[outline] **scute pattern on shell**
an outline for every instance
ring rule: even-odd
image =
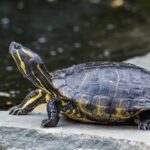
[[[147,71],[141,68],[131,64],[120,63],[100,62],[97,62],[93,63],[89,63],[85,64],[75,65],[69,68],[61,70],[57,70],[54,74],[53,81],[54,87],[56,87],[61,92],[65,91],[69,91],[71,94],[71,96],[67,98],[72,98],[73,94],[78,93],[90,95],[92,96],[97,95],[103,95],[113,97],[115,96],[124,98],[129,96],[133,98],[137,96],[141,96],[143,94],[143,90],[146,90],[146,86],[145,83],[147,84],[147,88],[150,88],[150,81],[149,83],[147,83],[150,78],[150,73]],[[141,87],[144,86],[144,89]],[[138,70],[138,75],[137,73]],[[144,77],[147,76],[146,78]]]

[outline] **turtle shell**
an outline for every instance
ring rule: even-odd
[[[94,120],[100,121],[101,120],[122,120],[130,118],[137,115],[143,111],[150,110],[150,72],[142,68],[138,67],[134,65],[123,63],[99,62],[92,62],[90,63],[86,63],[72,66],[72,67],[61,70],[55,71],[53,77],[52,82],[54,86],[59,92],[62,95],[76,104],[82,112]]]

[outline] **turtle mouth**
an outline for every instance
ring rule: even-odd
[[[16,50],[20,50],[22,46],[22,45],[18,43],[13,41],[13,43],[12,41],[9,47],[9,52],[12,56],[15,52],[16,54]]]

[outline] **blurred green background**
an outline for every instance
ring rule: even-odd
[[[19,104],[28,92],[35,88],[33,86],[28,80],[24,79],[19,71],[18,71],[14,62],[8,53],[8,48],[11,41],[19,42],[39,53],[44,60],[48,69],[51,71],[55,69],[59,69],[83,62],[104,60],[109,61],[122,61],[129,58],[140,55],[144,55],[150,51],[150,0],[69,0],[0,0],[0,75],[0,108],[1,110],[10,108],[11,106]]]

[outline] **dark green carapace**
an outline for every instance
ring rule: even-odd
[[[144,69],[134,65],[122,63],[104,62],[93,62],[76,65],[65,69],[59,70],[52,72],[48,72],[42,60],[39,55],[27,48],[13,41],[10,45],[10,53],[15,61],[20,72],[36,86],[37,90],[33,91],[27,95],[21,104],[12,108],[10,111],[10,114],[15,115],[25,115],[32,111],[35,107],[42,103],[47,103],[48,119],[42,120],[42,127],[55,127],[59,120],[59,115],[60,113],[74,120],[91,123],[101,123],[110,124],[117,123],[122,124],[132,122],[138,124],[139,129],[150,130],[150,73]]]

